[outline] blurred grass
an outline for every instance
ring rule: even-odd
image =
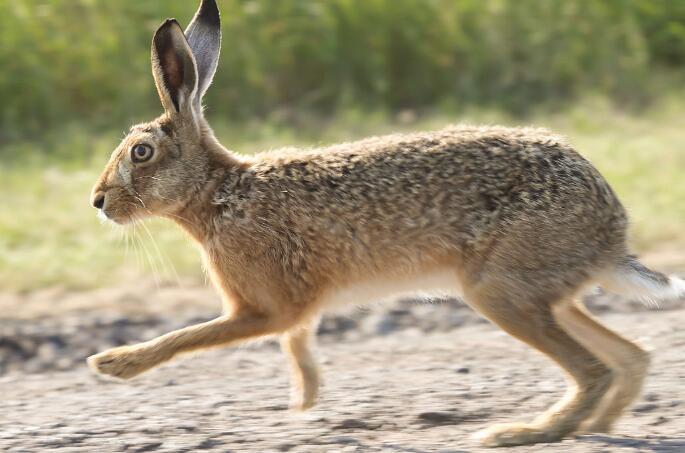
[[[75,127],[58,135],[45,137],[39,142],[17,142],[4,148],[5,158],[0,165],[0,287],[6,290],[25,290],[53,285],[77,288],[132,283],[143,276],[157,275],[161,280],[174,280],[176,271],[181,277],[202,278],[198,253],[175,225],[160,220],[147,222],[156,243],[156,247],[142,227],[137,227],[140,243],[135,251],[120,229],[100,224],[88,202],[89,190],[121,135],[114,132],[97,134]],[[616,190],[631,214],[633,243],[639,251],[665,244],[674,248],[685,248],[685,179],[685,141],[682,134],[685,105],[682,98],[670,97],[639,116],[619,110],[612,103],[601,99],[590,99],[562,112],[553,113],[543,110],[533,113],[526,123],[550,128],[564,135],[599,168]],[[216,126],[219,137],[226,146],[239,152],[246,153],[292,144],[315,145],[354,139],[372,134],[406,130],[436,129],[455,122],[523,124],[511,116],[491,110],[473,110],[458,117],[442,113],[414,121],[410,110],[396,115],[345,110],[333,121],[310,120],[309,126],[298,129],[256,121],[236,125],[220,124]]]

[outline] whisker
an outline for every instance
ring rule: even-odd
[[[139,201],[143,208],[145,208],[147,211],[147,208],[144,202],[137,191],[134,190],[135,198]]]
[[[140,262],[139,255],[137,247],[136,238],[136,229],[135,224],[130,224],[128,229],[129,235],[128,237],[130,241],[131,250],[132,249],[136,259],[136,264],[139,269],[140,267]]]
[[[170,269],[178,285],[180,286],[180,278],[172,260],[165,254],[161,250],[158,246],[155,239],[153,235],[146,224],[142,221],[141,225],[152,243],[155,250],[162,266],[165,270]]]
[[[168,213],[169,216],[177,218],[186,222],[191,225],[197,227],[195,228],[199,228],[199,225],[196,223],[187,218],[176,214],[170,213]]]
[[[149,251],[146,246],[144,241],[139,237],[138,238],[140,247],[143,251],[149,265],[153,275],[153,279],[155,282],[155,286],[159,289],[161,285],[161,282],[159,270]],[[139,218],[135,217],[134,220],[139,225],[143,225]]]

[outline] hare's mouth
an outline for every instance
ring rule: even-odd
[[[127,214],[120,213],[114,212],[109,212],[105,209],[100,209],[97,214],[99,220],[103,223],[110,222],[119,225],[124,225],[132,223],[135,221],[135,217],[131,215]]]

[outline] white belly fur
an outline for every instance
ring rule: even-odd
[[[435,296],[461,296],[460,284],[454,269],[440,269],[429,272],[395,276],[383,276],[372,279],[359,281],[333,290],[324,300],[324,305],[329,307],[350,304],[361,305],[412,296],[424,297]]]

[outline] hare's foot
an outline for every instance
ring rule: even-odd
[[[302,411],[305,411],[316,405],[319,392],[320,380],[318,367],[313,363],[300,363],[300,377],[291,392],[291,408]]]
[[[588,423],[584,423],[577,433],[581,434],[610,434],[613,429],[613,422],[601,419],[594,419]]]
[[[122,346],[116,348],[110,349],[98,354],[92,356],[88,358],[88,365],[95,371],[99,373],[112,376],[123,379],[129,379],[138,375],[160,363],[164,359],[161,359],[144,347],[140,346]]]
[[[291,401],[290,405],[291,409],[302,411],[306,411],[316,405],[318,396],[318,385],[319,387],[318,379],[309,381],[305,381],[302,387],[297,386],[291,390]]]
[[[292,366],[291,403],[291,408],[303,411],[308,409],[315,405],[318,395],[320,383],[320,377],[318,367],[311,349],[311,344],[313,343],[312,332],[315,331],[316,323],[298,327],[287,332],[282,336],[281,341],[282,349],[290,359]]]
[[[558,441],[563,437],[563,433],[545,430],[544,427],[533,424],[519,423],[506,423],[494,425],[478,432],[473,437],[484,446],[489,447],[499,447],[525,445],[543,442],[553,442]]]

